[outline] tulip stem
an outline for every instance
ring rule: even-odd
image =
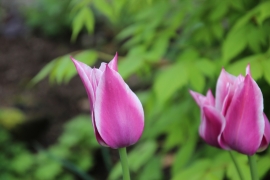
[[[240,180],[244,180],[242,173],[238,164],[232,152],[230,150],[229,152],[230,156],[234,164],[239,176]]]
[[[252,180],[259,180],[258,175],[257,168],[256,167],[256,163],[255,156],[248,156],[248,158],[250,169]]]
[[[119,149],[119,153],[121,161],[122,166],[123,180],[130,180],[130,175],[129,171],[128,162],[126,148],[119,148],[118,151]]]

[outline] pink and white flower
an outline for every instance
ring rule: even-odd
[[[270,141],[270,125],[268,120],[263,111],[263,96],[259,87],[252,77],[250,71],[250,65],[248,65],[246,69],[246,77],[240,75],[237,77],[227,73],[223,68],[217,82],[216,91],[216,99],[212,94],[211,90],[208,90],[206,97],[196,92],[190,91],[192,96],[201,109],[201,122],[199,130],[200,136],[209,144],[216,147],[224,149],[231,149],[247,155],[251,155],[267,148]]]
[[[117,53],[110,63],[102,63],[99,68],[92,68],[87,65],[72,58],[71,58],[85,87],[89,100],[92,119],[92,124],[94,128],[97,141],[104,146],[108,146],[115,149],[129,146],[135,144],[139,139],[143,131],[144,125],[144,114],[142,105],[138,98],[135,94],[124,81],[120,74],[118,73],[117,62]]]

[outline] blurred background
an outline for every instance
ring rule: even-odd
[[[89,106],[86,92],[69,57],[71,56],[91,66],[99,67],[100,62],[109,62],[117,51],[119,55],[119,72],[139,97],[145,109],[145,129],[142,137],[136,145],[128,148],[128,152],[131,175],[133,180],[161,180],[166,179],[181,180],[185,179],[200,180],[238,180],[237,173],[227,151],[211,147],[201,140],[198,134],[200,119],[199,109],[189,94],[189,89],[205,94],[209,88],[214,92],[217,79],[222,67],[234,75],[245,74],[245,67],[250,63],[253,78],[257,81],[264,95],[265,114],[270,118],[270,0],[228,0],[224,1],[212,0],[102,0],[1,0],[0,5],[0,180],[105,180],[121,180],[121,168],[117,151],[98,145],[94,135],[89,113]],[[256,154],[260,179],[270,179],[270,149]],[[246,156],[233,152],[242,169],[246,180],[250,179]]]

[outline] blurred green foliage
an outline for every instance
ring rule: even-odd
[[[26,146],[22,142],[18,142],[14,140],[9,131],[6,130],[0,125],[0,147],[1,151],[0,156],[0,180],[14,180],[21,179],[28,180],[32,179],[39,180],[50,180],[54,179],[65,180],[72,180],[76,177],[79,177],[84,180],[94,180],[91,176],[86,174],[85,172],[93,167],[94,163],[94,153],[99,146],[96,141],[89,117],[88,115],[80,115],[70,120],[65,126],[62,134],[56,143],[45,150],[40,145],[36,144],[37,153],[30,152]]]
[[[49,0],[36,0],[38,1],[33,1],[33,5],[26,8],[22,10],[25,17],[27,25],[32,28],[38,30],[43,34],[47,36],[55,36],[59,35],[63,33],[63,29],[67,30],[70,26],[69,26],[71,22],[72,18],[72,14],[70,12],[69,4],[70,0],[63,0],[59,1]]]
[[[264,86],[266,94],[263,96],[269,96],[270,88],[270,51],[269,47],[270,31],[270,1],[238,0],[219,1],[215,0],[185,0],[168,1],[158,0],[154,1],[132,0],[109,1],[105,0],[71,0],[72,7],[73,21],[71,25],[73,32],[71,39],[75,41],[80,32],[86,27],[87,32],[95,34],[96,22],[107,24],[115,34],[115,41],[122,56],[119,62],[119,72],[126,79],[135,74],[142,85],[137,94],[143,103],[145,111],[145,130],[140,141],[129,153],[130,168],[134,179],[149,180],[170,179],[177,180],[183,179],[206,180],[239,179],[227,152],[210,147],[198,137],[199,116],[200,112],[188,93],[189,89],[204,93],[210,88],[214,90],[217,78],[222,67],[233,74],[245,73],[245,68],[250,62],[253,78],[260,81],[260,85]],[[69,55],[56,58],[44,67],[32,81],[33,85],[48,76],[51,82],[66,83],[76,74],[75,68],[69,59]],[[90,46],[88,50],[76,52],[74,57],[92,66],[100,59],[106,61],[111,60],[99,55],[100,50]],[[257,155],[259,174],[260,178],[265,177],[270,167],[269,163],[270,151]],[[240,154],[234,153],[247,179],[249,178],[249,171],[247,165],[247,158]],[[121,175],[119,162],[113,168],[108,178],[112,180],[119,179]],[[266,112],[269,118],[269,107],[265,106]],[[106,21],[101,21],[100,16],[106,17]],[[80,132],[73,137],[80,138]]]

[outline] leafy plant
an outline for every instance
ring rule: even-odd
[[[93,154],[98,146],[92,129],[91,128],[91,123],[88,116],[81,115],[81,116],[76,117],[66,124],[63,133],[59,138],[58,143],[46,150],[38,145],[36,147],[39,153],[34,154],[28,150],[26,146],[21,142],[15,141],[8,131],[1,127],[0,128],[0,147],[1,151],[0,158],[0,164],[1,170],[0,179],[30,179],[45,180],[58,179],[63,180],[74,179],[74,176],[78,176],[85,180],[92,180],[93,178],[85,173],[85,171],[92,168],[94,161]]]
[[[78,13],[75,19],[78,23],[73,23],[73,39],[74,41],[84,25],[95,34],[95,28],[96,22],[108,24],[115,34],[115,41],[119,46],[120,55],[123,55],[119,63],[119,72],[125,79],[130,80],[131,75],[139,80],[138,95],[143,103],[145,111],[145,130],[140,143],[130,151],[130,159],[138,160],[138,163],[131,161],[131,170],[137,179],[149,179],[147,175],[154,171],[160,172],[155,179],[161,179],[168,176],[173,179],[216,179],[235,178],[236,174],[226,152],[212,148],[201,142],[197,132],[200,117],[198,109],[191,100],[188,90],[192,89],[204,93],[208,88],[214,89],[217,77],[222,67],[226,67],[230,73],[237,75],[244,72],[246,65],[250,62],[253,78],[261,82],[266,88],[264,95],[269,95],[270,76],[269,41],[270,14],[268,10],[270,5],[269,1],[251,1],[232,0],[222,2],[213,0],[193,1],[188,0],[180,1],[163,1],[159,0],[153,1],[126,1],[122,0],[116,3],[109,1],[104,0],[100,1],[91,1],[90,9],[78,4],[75,8]],[[61,70],[64,66],[60,66],[56,63],[64,62],[64,59],[51,61],[32,81],[36,83],[49,75],[51,81],[57,81],[58,83],[67,82],[74,74],[74,70]],[[85,57],[76,57],[81,61],[86,62],[92,66],[100,56],[99,49],[90,48],[92,52],[97,55],[91,58]],[[116,163],[108,179],[118,179],[120,175],[119,165]],[[264,166],[269,155],[269,150],[263,154],[258,154],[259,167]],[[242,155],[236,154],[242,170],[247,171],[246,160]],[[144,160],[140,159],[139,149],[149,145]],[[267,177],[268,164],[259,172],[260,178]],[[86,11],[91,11],[91,26],[85,15]],[[99,14],[108,18],[103,22],[98,19]],[[169,175],[162,171],[167,167],[171,168]],[[168,156],[173,157],[171,161],[163,163]]]

